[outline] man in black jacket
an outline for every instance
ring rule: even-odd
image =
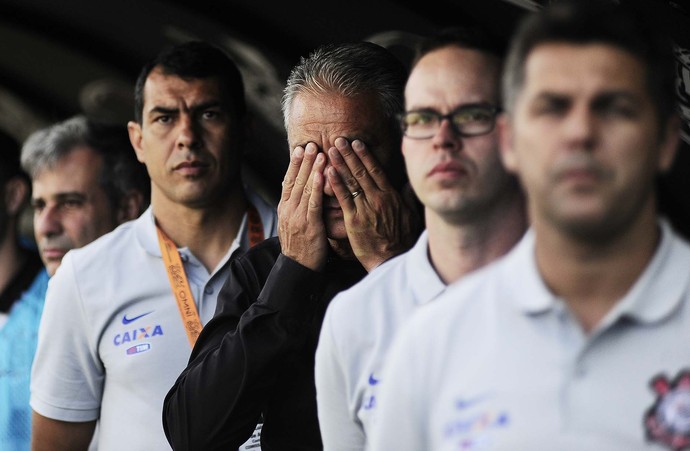
[[[402,110],[406,71],[400,62],[386,50],[369,42],[320,47],[293,69],[287,83],[282,104],[289,145],[293,149],[279,205],[279,236],[259,245],[232,263],[230,275],[220,295],[215,317],[204,328],[194,348],[190,362],[165,399],[163,419],[167,436],[174,449],[233,449],[243,444],[262,423],[261,448],[265,451],[280,449],[322,449],[316,410],[314,375],[314,355],[324,312],[330,300],[386,260],[408,249],[417,237],[421,226],[415,207],[405,200],[406,176],[399,148],[401,134],[396,117]]]

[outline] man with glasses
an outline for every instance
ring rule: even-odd
[[[380,371],[390,342],[396,331],[416,307],[426,304],[444,292],[448,284],[505,254],[522,236],[527,226],[523,197],[515,178],[506,172],[500,162],[497,134],[494,129],[498,108],[501,49],[478,29],[455,29],[444,31],[422,43],[406,85],[405,94],[406,111],[400,119],[404,134],[402,149],[411,185],[424,206],[426,229],[412,249],[381,266],[352,288],[339,294],[329,306],[321,332],[316,358],[316,379],[319,422],[325,449],[363,449],[376,415],[376,393],[386,381],[380,378]]]
[[[419,311],[399,330],[387,357],[376,425],[370,438],[371,450],[571,450],[639,451],[688,449],[690,442],[690,347],[690,247],[657,212],[656,178],[671,166],[678,146],[679,130],[673,45],[654,18],[655,6],[633,2],[592,2],[576,0],[554,2],[525,19],[513,37],[503,78],[504,114],[497,125],[505,168],[518,175],[527,197],[530,227],[524,238],[501,260],[461,280],[434,303]]]

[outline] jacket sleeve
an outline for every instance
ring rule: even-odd
[[[316,296],[323,282],[323,276],[280,254],[274,264],[258,259],[251,260],[251,252],[232,262],[230,274],[220,294],[215,316],[204,328],[195,345],[188,365],[166,396],[163,409],[163,425],[169,442],[175,450],[222,449],[236,449],[250,437],[261,417],[263,408],[279,375],[282,362],[294,350],[304,346],[306,326],[311,320],[317,307]]]

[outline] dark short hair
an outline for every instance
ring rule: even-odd
[[[450,27],[442,29],[434,34],[426,37],[418,42],[415,51],[415,55],[412,62],[413,67],[426,54],[438,49],[453,45],[491,55],[502,61],[505,55],[506,49],[506,43],[502,40],[490,34],[484,29],[478,26],[466,26],[462,27]]]
[[[176,76],[185,79],[197,79],[216,78],[219,82],[226,101],[241,118],[246,113],[246,105],[243,79],[236,63],[223,51],[217,47],[202,41],[192,41],[173,46],[165,50],[144,65],[137,79],[135,86],[135,120],[142,125],[144,101],[144,86],[149,75],[154,69],[161,70],[163,74]]]
[[[85,116],[79,115],[33,132],[24,143],[21,153],[21,164],[32,180],[45,170],[53,169],[60,161],[77,147],[86,146],[102,158],[103,163],[99,177],[99,185],[104,191],[114,211],[118,208],[122,199],[132,190],[140,192],[144,198],[144,207],[148,204],[150,197],[150,181],[144,165],[137,160],[125,126],[101,123],[89,120]]]
[[[517,97],[525,82],[525,62],[530,52],[539,45],[552,42],[563,42],[579,44],[602,43],[617,47],[630,53],[642,61],[646,69],[646,80],[649,93],[657,111],[659,120],[663,123],[676,112],[677,104],[675,89],[675,61],[672,41],[661,25],[658,17],[653,8],[644,8],[642,3],[619,4],[604,0],[564,0],[550,4],[544,9],[528,15],[520,23],[512,40],[504,71],[503,83],[504,107],[510,111],[514,106]]]

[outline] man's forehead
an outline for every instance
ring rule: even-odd
[[[302,145],[310,141],[315,142],[319,145],[330,145],[338,137],[344,137],[351,140],[357,138],[365,141],[374,141],[385,132],[385,118],[381,110],[371,97],[364,95],[349,97],[336,94],[328,95],[320,95],[302,94],[297,96],[292,104],[292,109],[288,126],[288,138],[291,146]]]
[[[525,62],[525,88],[532,92],[544,89],[584,89],[588,90],[607,89],[637,89],[645,87],[645,67],[639,59],[624,49],[606,43],[592,43],[582,44],[559,42],[540,44],[530,51]]]
[[[32,180],[32,188],[35,194],[43,196],[53,196],[63,192],[88,192],[101,189],[99,182],[103,161],[101,156],[86,146],[79,146],[57,161],[55,165],[45,168],[36,174]]]
[[[196,78],[182,77],[172,74],[166,74],[160,69],[154,69],[148,76],[144,85],[144,104],[152,106],[162,102],[177,102],[182,101],[199,103],[197,102],[219,101],[223,98],[223,94],[221,84],[217,77]]]

